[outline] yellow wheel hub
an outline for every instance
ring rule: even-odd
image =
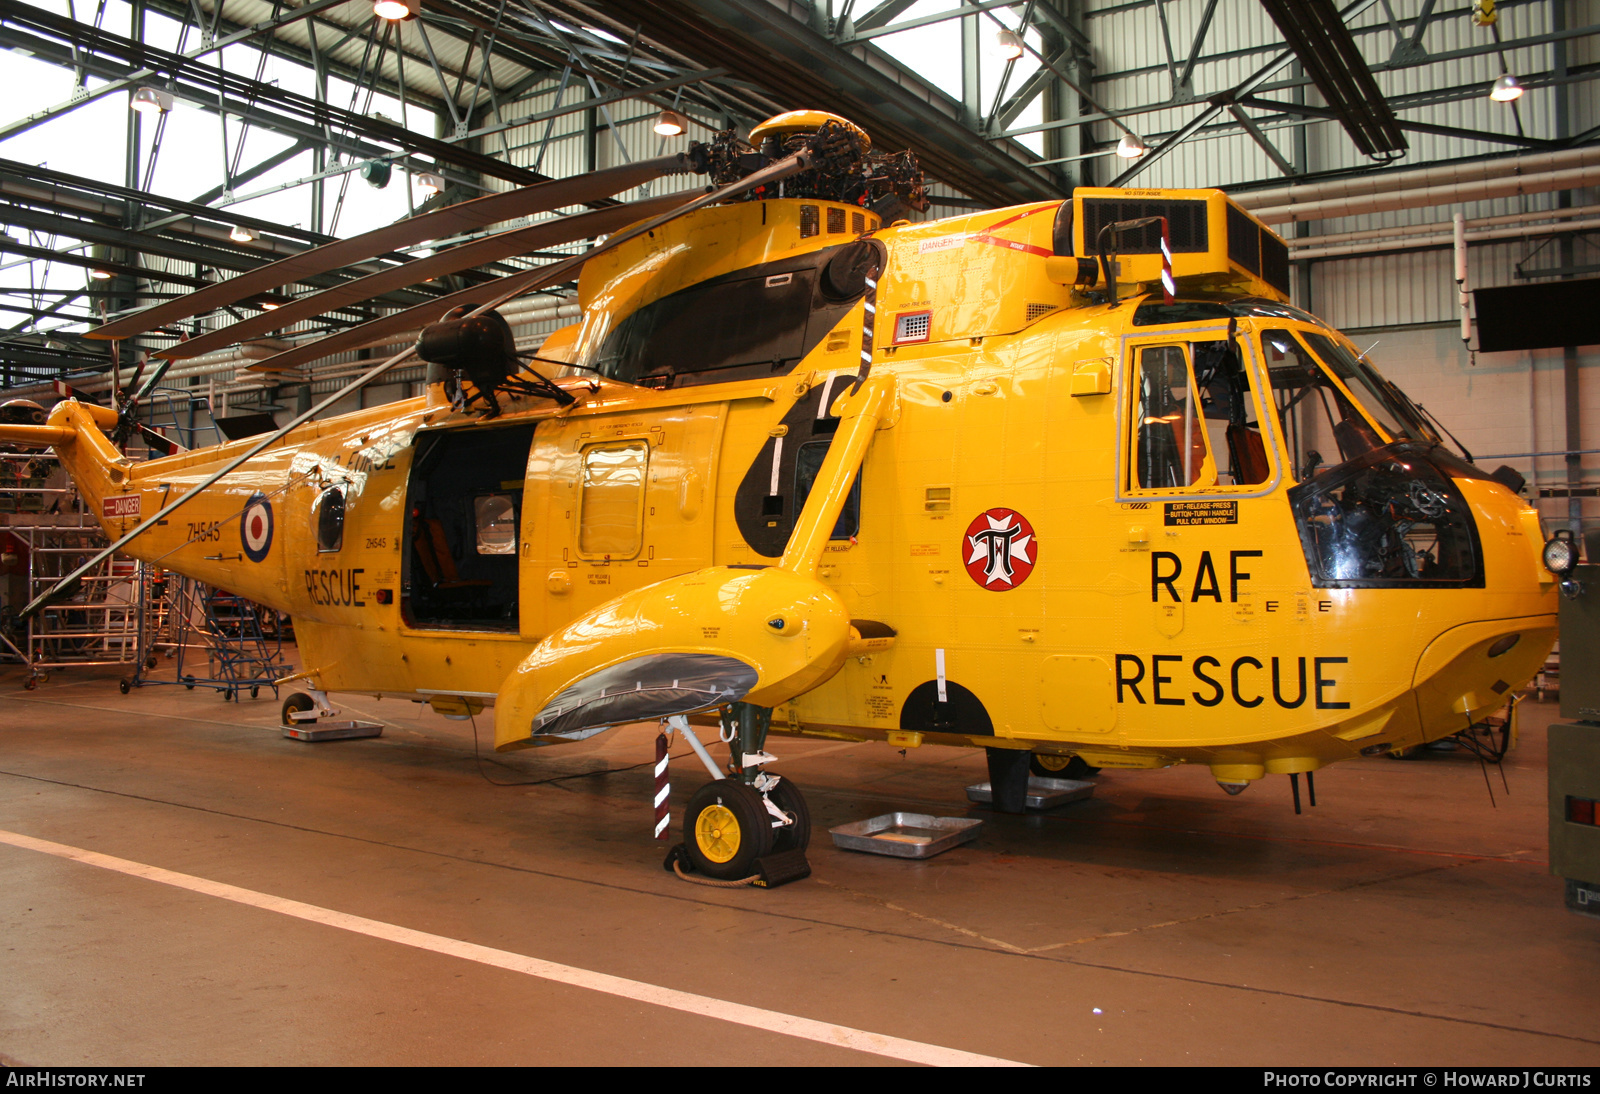
[[[1073,757],[1043,754],[1036,754],[1035,757],[1040,767],[1053,772],[1063,771],[1070,763]]]
[[[741,843],[741,835],[737,819],[731,811],[722,805],[714,804],[702,811],[695,823],[695,837],[698,848],[708,860],[721,864],[732,860],[737,853]]]

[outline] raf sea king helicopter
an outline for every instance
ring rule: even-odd
[[[90,336],[124,339],[393,249],[617,193],[671,172],[703,172],[706,188],[519,226],[351,281],[157,352],[168,360],[204,353],[408,284],[557,243],[610,235],[585,253],[380,318],[259,363],[271,372],[421,327],[416,344],[352,381],[357,388],[417,354],[429,364],[425,396],[315,421],[342,391],[272,434],[132,463],[114,444],[143,429],[129,412],[65,399],[42,425],[0,425],[0,441],[53,446],[118,549],[293,614],[309,693],[290,697],[285,716],[326,711],[329,691],[410,697],[457,716],[492,706],[500,751],[579,740],[615,725],[660,719],[684,733],[715,778],[692,797],[682,824],[691,865],[714,878],[745,878],[766,855],[804,848],[810,826],[801,790],[770,767],[769,734],[985,747],[998,809],[1021,811],[1029,770],[1206,764],[1225,790],[1452,735],[1496,707],[1541,666],[1554,638],[1557,577],[1543,562],[1540,523],[1508,468],[1489,475],[1447,449],[1433,422],[1335,329],[1289,303],[1286,244],[1220,191],[1078,189],[1068,198],[918,224],[903,215],[927,204],[914,156],[873,152],[865,132],[836,115],[800,110],[665,158],[472,200],[280,261],[94,329]],[[524,355],[494,307],[514,295],[577,278],[582,317]],[[731,762],[713,763],[689,722],[721,725]]]

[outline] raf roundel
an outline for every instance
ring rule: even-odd
[[[271,546],[273,534],[273,511],[270,503],[264,494],[258,492],[251,495],[244,508],[240,522],[241,541],[244,553],[251,561],[259,563],[265,560]]]
[[[1006,508],[992,508],[981,514],[970,523],[965,532],[963,558],[967,573],[981,587],[990,591],[1007,591],[1023,583],[1031,573],[1038,560],[1038,548],[1033,527],[1019,512]]]

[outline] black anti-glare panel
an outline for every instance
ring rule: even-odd
[[[1374,157],[1389,158],[1408,150],[1407,140],[1333,0],[1262,0],[1262,4],[1330,107],[1336,111],[1344,128],[1362,153]]]
[[[1531,285],[1474,290],[1480,352],[1498,352],[1600,344],[1600,279],[1584,279]]]

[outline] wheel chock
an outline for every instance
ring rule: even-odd
[[[812,872],[803,850],[794,849],[759,858],[754,862],[759,875],[751,884],[758,887],[773,888],[808,877]]]

